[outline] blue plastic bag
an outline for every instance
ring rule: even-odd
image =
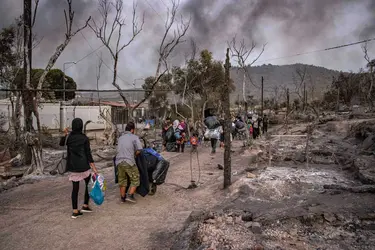
[[[92,189],[90,193],[90,196],[92,200],[93,200],[96,205],[101,205],[103,203],[104,199],[104,194],[100,187],[100,185],[98,181],[95,181],[94,187]]]

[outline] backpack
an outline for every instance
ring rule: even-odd
[[[65,151],[62,155],[62,158],[60,162],[57,167],[57,170],[60,175],[62,175],[67,172],[67,150],[68,152],[67,142],[70,135],[69,133],[65,138],[65,140],[64,147]]]

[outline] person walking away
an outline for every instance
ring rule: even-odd
[[[263,134],[263,119],[264,118],[260,117],[258,119],[258,125],[259,131],[258,136],[262,136]]]
[[[165,139],[166,151],[169,152],[175,152],[176,150],[176,140],[174,128],[172,123],[170,121],[169,123],[166,127]]]
[[[247,120],[247,126],[249,131],[250,139],[253,135],[253,125],[252,116],[250,115],[248,115]]]
[[[242,116],[237,116],[235,122],[235,134],[238,135],[242,133],[246,133],[245,123],[243,121],[241,117]]]
[[[73,185],[71,196],[73,212],[71,218],[75,219],[83,214],[81,212],[92,212],[89,206],[89,198],[88,186],[91,176],[91,169],[96,174],[98,173],[96,168],[94,162],[91,152],[90,143],[88,138],[83,132],[83,121],[79,118],[75,118],[72,122],[72,130],[69,135],[67,128],[65,131],[65,135],[60,142],[60,146],[67,146],[67,171],[70,172],[69,179]],[[79,184],[83,179],[85,183],[84,203],[81,210],[78,210],[78,202]]]
[[[220,128],[220,123],[216,116],[215,116],[211,114],[204,120],[205,127],[206,126],[209,131],[210,138],[212,151],[211,150],[211,154],[215,154],[216,152],[216,148],[218,140],[220,137],[220,133],[218,130],[219,126]]]
[[[267,133],[268,129],[268,125],[269,121],[267,116],[265,113],[263,121],[263,134]]]
[[[258,119],[256,118],[254,119],[253,120],[253,138],[254,140],[258,137],[259,133],[259,126]]]
[[[118,168],[118,182],[120,190],[121,199],[122,203],[128,201],[134,203],[136,202],[134,195],[138,186],[140,185],[140,178],[138,169],[136,164],[135,157],[140,154],[142,149],[142,145],[138,136],[134,134],[135,132],[135,126],[133,122],[129,122],[126,126],[124,134],[119,138],[116,157],[116,164]],[[130,186],[128,194],[126,194],[126,189],[128,182],[128,177],[130,182]]]
[[[171,118],[166,118],[162,125],[162,135],[163,145],[163,149],[162,151],[166,150],[166,133],[170,125],[171,120],[169,119]]]

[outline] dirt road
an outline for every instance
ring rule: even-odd
[[[186,188],[190,183],[190,157],[189,153],[169,155],[165,158],[170,158],[171,164],[166,183],[159,187],[156,196],[138,197],[138,204],[121,204],[119,200],[118,189],[114,182],[114,178],[112,168],[104,169],[103,172],[108,182],[108,188],[104,204],[99,207],[92,205],[94,213],[86,214],[75,220],[71,219],[71,203],[70,198],[71,184],[66,177],[57,177],[45,179],[33,184],[26,184],[0,194],[0,219],[1,223],[0,236],[0,248],[4,250],[9,249],[15,250],[20,249],[87,249],[91,248],[102,249],[168,249],[171,244],[170,234],[180,230],[185,220],[193,210],[209,207],[216,203],[215,191],[219,187],[218,180],[223,172],[217,168],[217,163],[222,162],[222,152],[218,152],[215,159],[210,156],[208,148],[200,148],[200,154],[201,176],[200,180],[202,184],[199,188],[191,190]],[[195,179],[199,178],[196,164],[194,170]],[[83,195],[81,183],[80,198],[82,202]]]

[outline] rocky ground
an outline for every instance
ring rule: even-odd
[[[255,142],[252,147],[241,154],[242,162],[247,161],[247,168],[239,174],[221,202],[211,209],[195,213],[188,220],[173,249],[375,249],[375,188],[374,184],[375,170],[373,151],[374,147],[373,133],[375,129],[375,119],[354,119],[336,118],[314,123],[309,123],[290,126],[287,137],[285,129],[278,127],[272,131],[273,136],[267,136]]]
[[[222,171],[218,168],[218,164],[222,164],[223,156],[223,151],[219,150],[216,157],[210,157],[209,148],[203,146],[199,149],[200,173],[196,159],[193,157],[193,179],[198,186],[195,190],[188,188],[191,183],[190,156],[189,151],[183,154],[173,153],[164,153],[165,158],[170,160],[171,164],[165,184],[159,186],[155,196],[137,197],[138,204],[123,204],[119,202],[118,188],[114,181],[114,175],[111,163],[104,160],[99,162],[98,166],[106,178],[108,189],[106,193],[105,202],[100,206],[93,205],[94,213],[85,215],[75,220],[71,219],[71,203],[70,199],[71,185],[66,176],[59,175],[35,178],[22,178],[15,181],[6,181],[13,184],[5,185],[5,189],[0,194],[0,249],[81,249],[91,247],[103,249],[170,249],[178,232],[182,229],[185,221],[194,210],[208,209],[216,204],[221,199]],[[97,151],[103,159],[111,155],[111,148]],[[57,151],[49,152],[49,161],[58,160]],[[80,197],[81,202],[83,197],[81,184]]]
[[[143,198],[134,206],[119,204],[118,191],[113,179],[111,163],[107,161],[113,155],[112,148],[94,148],[94,155],[108,182],[105,204],[96,208],[94,213],[75,220],[70,220],[70,184],[65,177],[53,176],[39,180],[23,178],[18,181],[7,181],[16,184],[3,186],[5,190],[0,195],[0,218],[2,225],[0,232],[0,249],[80,249],[94,243],[105,249],[304,249],[374,249],[375,241],[375,163],[373,153],[375,146],[374,142],[375,120],[367,117],[341,117],[329,116],[319,121],[289,125],[288,129],[283,126],[274,126],[269,134],[256,141],[247,149],[241,147],[242,142],[235,141],[232,156],[232,186],[226,190],[222,189],[223,178],[222,167],[223,155],[221,150],[216,157],[209,156],[209,148],[202,146],[199,150],[201,170],[199,174],[197,161],[193,160],[193,179],[199,183],[198,188],[190,189],[190,154],[164,154],[172,162],[166,184],[160,186],[156,195]],[[51,165],[59,158],[58,151],[48,152]]]

